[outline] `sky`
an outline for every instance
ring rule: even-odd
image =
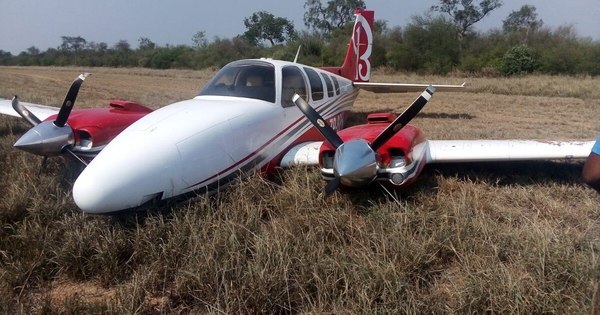
[[[34,46],[43,51],[49,48],[56,48],[62,43],[61,36],[81,36],[89,42],[104,42],[111,46],[121,40],[127,40],[133,48],[137,48],[139,37],[145,37],[160,45],[192,45],[192,37],[199,31],[205,31],[207,39],[233,37],[244,32],[243,19],[258,11],[265,10],[277,16],[290,19],[298,30],[306,29],[303,22],[305,0],[220,0],[216,1],[184,0],[161,1],[157,0],[58,0],[51,1],[39,0],[0,0],[0,49],[15,54]],[[600,0],[503,0],[503,5],[474,26],[477,31],[486,31],[493,28],[501,28],[503,20],[513,11],[519,10],[523,4],[534,5],[537,9],[538,17],[544,21],[544,25],[554,28],[565,25],[572,25],[580,36],[600,41]],[[388,21],[388,26],[406,26],[414,15],[424,15],[437,0],[409,1],[405,0],[365,0],[368,8],[375,10],[375,18]]]

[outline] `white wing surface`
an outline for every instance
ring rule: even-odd
[[[357,88],[376,93],[398,93],[417,92],[421,92],[429,86],[429,84],[416,84],[394,83],[385,83],[363,82],[353,82],[353,85]],[[466,84],[464,83],[460,85],[431,85],[435,88],[436,92],[458,92],[463,90]]]
[[[23,105],[31,112],[42,121],[51,116],[59,112],[59,108],[51,106],[35,104],[23,102],[19,101]],[[7,99],[0,99],[0,114],[8,115],[18,117],[22,117],[16,112],[15,112],[12,106],[12,101]]]
[[[428,145],[429,151],[427,155],[427,163],[477,162],[494,161],[540,160],[567,159],[585,159],[591,151],[594,141],[547,141],[525,140],[429,140]]]

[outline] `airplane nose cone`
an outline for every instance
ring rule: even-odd
[[[24,134],[15,142],[14,147],[24,151],[32,153],[37,154],[42,151],[41,148],[43,145],[43,139],[39,132],[35,129],[30,129]]]
[[[19,149],[33,154],[45,156],[51,156],[61,154],[64,147],[73,145],[74,141],[73,131],[69,126],[57,127],[51,122],[42,122],[41,124],[37,125],[26,132],[22,137],[18,139],[14,146]]]
[[[359,187],[368,184],[376,177],[377,171],[376,156],[374,152],[365,140],[361,139],[356,139],[344,143],[336,150],[334,162],[334,172],[340,177],[340,181],[343,185],[353,187]]]
[[[110,192],[95,185],[95,180],[89,176],[82,176],[82,173],[77,179],[73,187],[73,198],[78,207],[85,212],[95,214],[112,211],[104,205],[110,196]]]
[[[73,187],[73,198],[78,207],[84,212],[92,214],[101,214],[114,212],[139,206],[157,197],[161,197],[162,193],[153,193],[145,194],[135,190],[135,186],[130,189],[119,189],[118,184],[114,185],[110,182],[100,182],[98,176],[82,173],[83,176],[78,177]],[[120,178],[132,182],[133,178]]]
[[[113,140],[84,170],[76,180],[73,187],[73,198],[78,207],[84,212],[94,214],[109,213],[137,207],[157,197],[170,196],[177,182],[175,178],[180,177],[179,171],[180,158],[174,145],[167,140],[162,141],[161,145],[153,145],[143,140],[139,141],[141,136],[134,132],[132,136]]]

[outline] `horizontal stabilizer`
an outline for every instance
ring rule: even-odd
[[[427,163],[477,162],[498,161],[541,160],[568,159],[584,159],[590,154],[594,141],[548,141],[526,140],[428,140],[429,151],[427,157]]]
[[[58,113],[60,108],[56,107],[22,102],[20,104],[24,105],[27,109],[42,121],[49,117]],[[0,114],[13,116],[18,117],[22,117],[12,108],[12,101],[7,99],[0,99]]]
[[[390,83],[359,82],[353,82],[353,85],[357,88],[376,93],[398,93],[417,92],[421,92],[429,86],[433,86],[437,92],[454,92],[463,91],[465,86],[465,82],[460,85],[441,85],[419,84]]]

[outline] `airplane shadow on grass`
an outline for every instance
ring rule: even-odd
[[[476,116],[466,113],[451,113],[453,114],[447,113],[423,112],[425,113],[420,113],[416,116],[419,118],[440,119],[446,119],[461,120],[465,119],[468,120],[476,118]]]
[[[439,178],[455,178],[461,181],[479,183],[485,183],[498,187],[525,186],[542,185],[552,183],[571,185],[584,185],[581,179],[583,161],[514,161],[512,162],[485,162],[469,163],[435,164],[427,165],[415,182],[411,185],[400,190],[391,191],[391,195],[399,201],[423,197],[422,193],[429,194],[435,194],[440,185]],[[378,185],[374,184],[366,189],[344,189],[344,193],[348,193],[352,202],[361,209],[367,210],[373,203],[393,201],[392,197]]]
[[[440,164],[432,164],[427,166],[422,175],[427,176],[437,173],[447,176],[452,176],[461,179],[494,183],[499,186],[525,185],[532,185],[550,182],[569,184],[574,184],[581,183],[581,173],[583,162],[578,161],[504,161],[502,162],[488,162],[466,163]]]
[[[568,185],[583,185],[581,178],[581,174],[583,163],[582,161],[505,161],[501,162],[483,162],[469,163],[435,164],[427,165],[418,179],[413,185],[403,192],[409,196],[419,190],[426,190],[435,191],[439,185],[438,179],[441,176],[447,178],[455,178],[461,181],[465,181],[477,183],[486,183],[498,187],[524,186],[523,187],[548,184],[554,183]]]
[[[385,113],[390,112],[398,115],[402,112],[395,109],[384,109],[371,112],[350,112],[345,123],[345,126],[348,127],[356,125],[363,124],[367,121],[367,116],[372,113]],[[439,119],[444,119],[461,120],[465,119],[468,120],[476,118],[476,116],[466,113],[450,113],[428,112],[422,113],[417,114],[416,118]]]

